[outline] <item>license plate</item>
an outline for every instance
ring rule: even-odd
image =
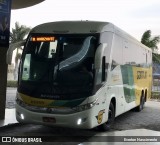
[[[53,117],[43,117],[43,122],[54,123],[56,123],[56,119]]]

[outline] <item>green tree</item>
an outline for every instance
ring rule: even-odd
[[[158,49],[158,46],[157,46],[160,41],[160,36],[158,36],[152,37],[151,34],[151,30],[148,30],[144,32],[141,39],[141,43],[152,49],[153,53],[152,56],[153,54],[153,62],[155,62],[160,63],[160,55],[155,53],[155,51],[159,50]]]
[[[10,34],[10,43],[14,43],[24,40],[26,36],[29,32],[29,31],[32,29],[24,25],[20,25],[19,22],[16,22],[15,24],[15,28],[12,28],[12,30]],[[17,51],[16,50],[15,64],[14,75],[14,79],[17,80],[18,72],[18,61],[21,57],[21,53],[19,53],[19,50],[22,50],[22,47],[20,47],[16,49]]]

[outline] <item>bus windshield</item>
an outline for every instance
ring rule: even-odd
[[[60,99],[68,99],[73,97],[71,96],[78,97],[83,97],[92,93],[93,84],[94,80],[94,57],[97,46],[97,38],[94,36],[78,35],[66,35],[62,36],[54,35],[55,36],[47,35],[31,35],[28,40],[22,56],[22,62],[20,66],[20,72],[21,74],[19,80],[20,80],[19,91],[27,93],[29,95],[35,95],[35,97],[49,98]]]

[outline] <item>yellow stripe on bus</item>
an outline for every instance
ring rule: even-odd
[[[54,104],[52,103],[56,101],[55,100],[43,99],[34,98],[27,95],[21,94],[23,93],[18,93],[19,95],[17,96],[21,97],[18,99],[20,99],[25,103],[29,105],[43,107],[49,107],[51,103],[52,104]]]

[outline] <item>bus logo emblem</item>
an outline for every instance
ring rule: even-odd
[[[103,115],[105,112],[105,110],[101,110],[100,112],[99,110],[98,116],[96,116],[98,124],[100,124],[101,123],[103,119]]]

